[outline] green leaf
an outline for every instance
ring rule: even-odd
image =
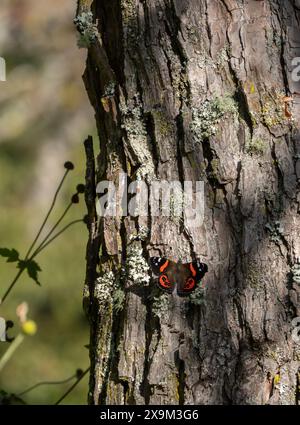
[[[0,256],[7,258],[7,262],[17,262],[19,259],[19,254],[17,250],[13,249],[4,248],[0,248]]]
[[[41,270],[40,266],[33,260],[32,260],[28,263],[27,270],[28,274],[30,278],[31,278],[39,285],[41,285],[39,281],[38,280],[38,272],[42,271]]]
[[[20,260],[18,264],[18,268],[22,270],[24,270],[26,269],[29,276],[32,280],[33,279],[40,287],[41,285],[38,279],[38,272],[42,271],[41,270],[41,269],[37,262],[29,259],[30,260]]]
[[[3,390],[0,390],[0,405],[24,405],[27,403],[15,394],[10,394]]]

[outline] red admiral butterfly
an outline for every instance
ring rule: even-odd
[[[150,257],[150,264],[155,275],[158,275],[158,286],[163,290],[169,293],[173,292],[176,285],[177,293],[180,296],[186,296],[193,292],[196,289],[197,285],[204,276],[208,269],[207,265],[197,260],[193,262],[184,264],[182,263],[176,263],[165,258],[157,257]]]

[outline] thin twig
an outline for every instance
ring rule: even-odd
[[[11,283],[6,291],[4,295],[0,301],[0,305],[2,305],[5,300],[13,288],[15,284],[20,277],[22,273],[23,273],[25,269],[23,268],[24,269],[20,269]]]
[[[41,244],[31,256],[29,260],[32,260],[44,249],[53,241],[72,225],[83,221],[82,219],[78,219],[71,222],[63,228],[61,230],[45,243],[45,239]],[[3,297],[0,301],[0,305],[2,305],[5,300],[22,274],[26,269],[27,268],[23,268],[19,270],[19,271],[6,291]]]
[[[83,378],[89,371],[90,369],[90,367],[88,367],[77,380],[63,395],[55,404],[56,405],[60,404],[73,390]]]
[[[49,217],[55,205],[57,197],[60,191],[66,177],[69,171],[68,169],[67,169],[64,174],[60,183],[55,193],[49,210],[37,234],[28,251],[25,257],[25,261],[28,258],[33,248],[42,232]]]
[[[37,252],[39,252],[41,247],[45,244],[45,242],[49,240],[49,236],[50,237],[66,215],[73,204],[74,203],[70,202],[65,210],[61,216],[51,229],[34,252],[30,258],[32,258],[31,259],[35,257]]]
[[[57,197],[61,189],[67,174],[71,170],[67,169],[64,174],[62,178],[54,195],[52,202],[44,220],[37,234],[29,248],[26,254],[24,261],[28,260],[30,254],[36,243],[44,228],[53,209],[55,205]],[[6,291],[4,295],[0,301],[1,306],[5,300],[8,296],[25,269],[26,268],[21,268],[18,272]],[[41,243],[38,248],[38,250],[51,235],[60,223],[65,216],[69,209],[72,203],[70,203],[64,213],[46,236]],[[34,252],[30,259],[36,256],[36,253]]]
[[[34,253],[30,259],[33,259],[52,242],[60,235],[71,226],[75,224],[83,221],[82,219],[78,219],[71,222],[54,235],[51,239],[47,240],[47,241],[44,245],[40,245]]]
[[[40,382],[28,388],[22,392],[16,395],[18,396],[22,396],[27,393],[35,389],[40,386],[47,385],[58,385],[67,383],[75,378],[76,378],[77,375],[75,374],[70,377],[64,380],[58,381],[46,381]]]

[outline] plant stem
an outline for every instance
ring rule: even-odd
[[[78,219],[71,222],[67,225],[64,227],[50,239],[45,241],[47,242],[43,244],[42,244],[39,246],[31,257],[30,259],[32,259],[34,258],[51,243],[59,236],[64,232],[71,226],[75,224],[83,221],[82,219]]]
[[[90,367],[88,367],[77,380],[64,394],[55,404],[56,405],[60,404],[71,392],[78,384],[89,371],[90,369]]]
[[[74,224],[83,220],[79,219],[81,220],[76,220],[70,223],[66,226],[49,240],[48,239],[61,222],[66,215],[68,211],[72,205],[72,201],[67,207],[61,216],[43,240],[38,247],[30,257],[29,260],[31,260],[36,257],[38,253],[39,253],[48,245],[61,234],[69,227],[73,224]],[[20,270],[15,277],[2,298],[0,301],[0,305],[2,305],[4,301],[7,297],[25,269],[20,269]],[[28,253],[27,253],[24,261],[28,260]],[[29,252],[33,249],[31,248],[30,248],[28,252]],[[47,215],[49,216],[49,212]]]
[[[0,304],[1,306],[11,291],[21,275],[25,269],[20,269],[15,277],[6,291],[4,295],[0,301]]]
[[[2,357],[0,361],[0,373],[4,367],[9,360],[12,356],[15,351],[23,341],[25,337],[24,335],[20,333],[10,345]]]
[[[55,205],[56,200],[59,193],[66,177],[69,171],[70,170],[66,170],[58,187],[53,198],[50,208],[40,228],[27,253],[25,257],[25,261],[28,258],[33,248],[42,232],[49,217]]]
[[[47,235],[44,238],[40,244],[31,256],[30,259],[32,259],[36,256],[40,249],[53,233],[58,226],[66,215],[72,205],[72,202],[70,202],[65,210],[61,216],[51,229]]]
[[[70,377],[64,380],[58,381],[48,381],[40,382],[28,388],[22,392],[16,395],[19,397],[22,396],[27,393],[31,391],[40,386],[47,385],[58,385],[67,383],[75,378],[76,378],[77,375],[75,374]]]

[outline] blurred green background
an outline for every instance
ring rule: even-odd
[[[86,51],[77,49],[73,20],[76,9],[76,0],[1,0],[0,13],[0,54],[7,62],[7,81],[0,84],[0,247],[16,248],[24,256],[48,209],[57,186],[64,172],[63,164],[67,159],[74,163],[76,169],[69,174],[47,229],[64,210],[77,184],[84,182],[84,152],[82,141],[89,134],[95,134],[93,115],[81,78],[84,70]],[[80,223],[72,227],[44,251],[37,260],[42,269],[40,276],[41,288],[24,274],[11,294],[0,308],[0,316],[14,321],[15,325],[9,334],[16,337],[20,328],[16,314],[16,307],[25,300],[30,307],[28,317],[37,323],[38,331],[34,337],[27,336],[0,374],[0,389],[17,394],[38,382],[62,380],[72,375],[77,368],[85,369],[89,366],[88,350],[84,347],[89,341],[88,324],[82,309],[82,293],[85,269],[85,251],[87,232],[85,225]],[[28,404],[53,404],[69,388],[69,384],[43,386],[23,396]],[[85,377],[71,394],[64,400],[64,404],[87,404],[88,377]],[[15,264],[6,264],[5,259],[0,258],[0,299],[16,272]],[[80,204],[73,206],[64,223],[82,217],[86,213],[82,194]],[[0,358],[10,344],[1,342],[0,347]]]

